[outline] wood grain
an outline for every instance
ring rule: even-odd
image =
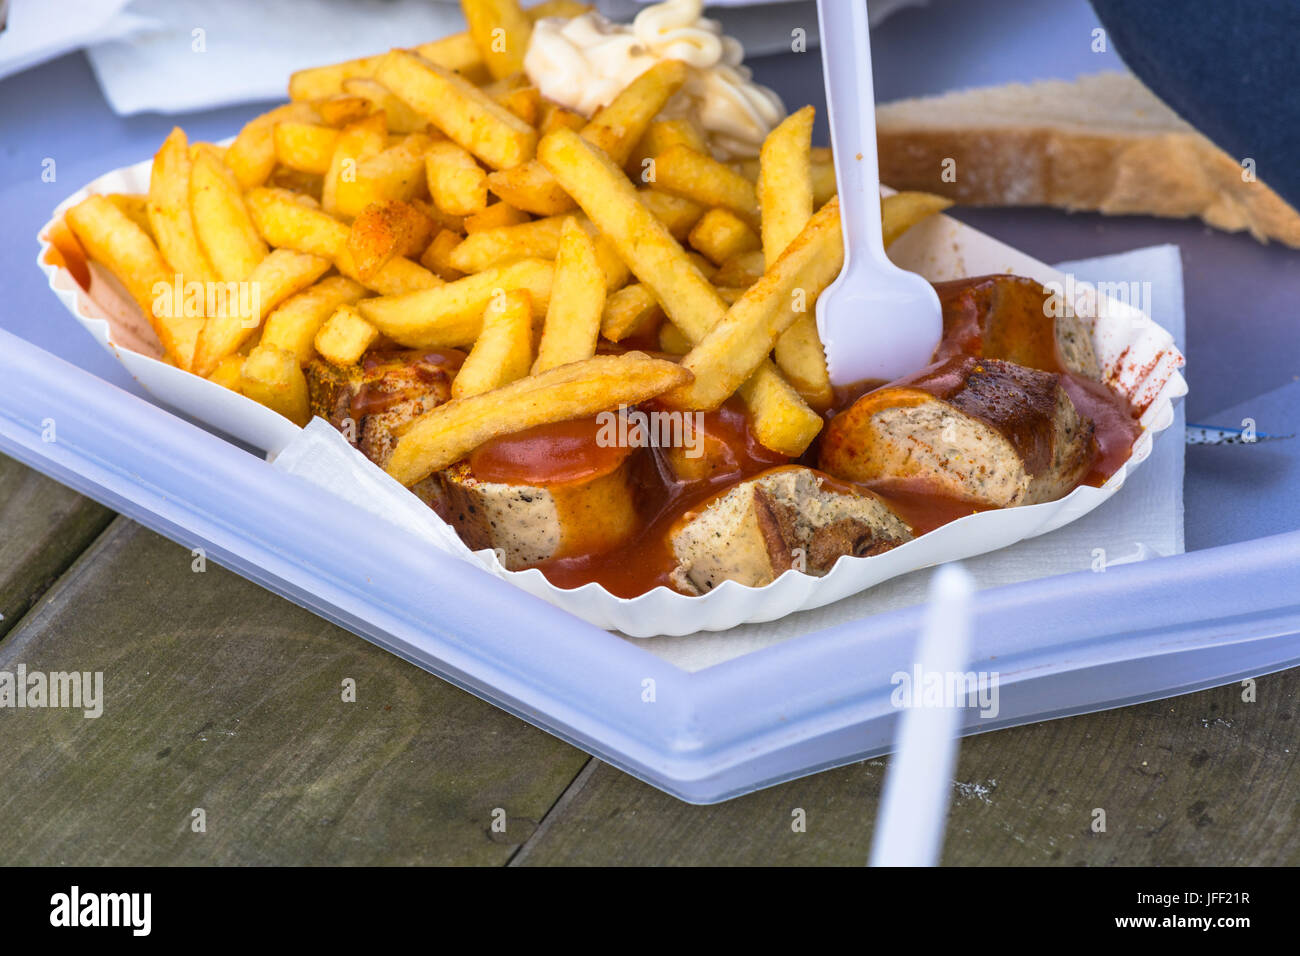
[[[943,862],[948,865],[1295,865],[1300,862],[1300,766],[1295,714],[1300,694],[1300,669],[1257,679],[1257,702],[1243,703],[1239,684],[1165,701],[983,735],[963,741],[954,787]],[[866,862],[887,760],[872,760],[788,783],[717,806],[689,807],[601,762],[514,860],[514,865],[861,865]],[[1106,832],[1092,832],[1093,809],[1106,810]],[[806,813],[806,833],[792,830],[794,810]]]
[[[0,637],[4,636],[52,583],[111,521],[113,512],[8,457],[0,456],[0,616]]]
[[[120,517],[0,647],[0,669],[103,671],[105,710],[97,720],[69,710],[0,710],[0,762],[9,785],[0,789],[0,831],[6,834],[3,862],[14,864],[430,864],[504,864],[586,762],[588,756],[211,563],[196,574],[190,552]],[[341,701],[344,678],[356,680],[356,703]],[[493,812],[505,811],[505,833],[492,832]],[[194,809],[204,810],[207,832],[194,832]]]

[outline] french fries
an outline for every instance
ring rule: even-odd
[[[456,215],[466,216],[481,212],[487,207],[487,174],[468,151],[450,141],[433,143],[425,154],[427,184],[434,203],[443,211]]]
[[[686,80],[687,71],[683,64],[673,59],[656,64],[631,83],[607,106],[601,109],[582,129],[580,135],[600,148],[618,165],[624,162],[654,117]],[[490,189],[504,201],[535,214],[547,216],[559,214],[574,208],[574,200],[539,163],[531,162],[491,174],[488,179]]]
[[[363,97],[369,101],[373,109],[384,113],[390,133],[405,134],[428,131],[428,122],[391,91],[374,79],[367,77],[356,77],[342,81],[342,89],[345,93]]]
[[[199,144],[193,160],[189,183],[190,205],[195,232],[202,250],[215,271],[217,277],[224,281],[244,281],[270,250],[258,233],[247,210],[237,178],[209,144]]]
[[[534,375],[555,367],[589,358],[595,354],[605,299],[605,277],[596,258],[596,252],[590,235],[571,217],[564,220],[554,271],[553,286],[537,357],[532,369]]]
[[[329,172],[341,133],[338,129],[316,123],[293,121],[276,123],[273,130],[273,139],[276,162],[293,169],[322,176]]]
[[[688,237],[690,245],[704,255],[715,264],[720,265],[739,254],[760,248],[760,240],[754,230],[736,215],[725,209],[713,209],[706,213],[692,229]]]
[[[815,205],[812,171],[811,140],[815,111],[810,105],[791,115],[769,134],[761,150],[757,187],[762,219],[762,245],[766,267],[771,268],[812,217]],[[795,316],[777,341],[773,354],[776,363],[788,380],[813,408],[823,410],[830,406],[834,397],[824,352],[812,311],[806,311]]]
[[[328,362],[340,366],[354,365],[378,337],[378,330],[363,318],[352,305],[341,304],[315,335],[314,346],[317,353]]]
[[[365,288],[355,281],[342,276],[331,276],[288,298],[267,315],[260,341],[261,344],[273,345],[294,354],[300,365],[306,365],[316,354],[314,342],[317,333],[339,306],[355,304],[365,293]]]
[[[425,134],[416,133],[406,136],[402,141],[358,162],[353,180],[340,182],[337,195],[337,213],[346,218],[353,218],[373,203],[391,200],[413,200],[427,195],[427,185],[424,173],[424,153],[431,145],[431,138]]]
[[[190,181],[192,164],[186,134],[178,127],[174,127],[155,156],[151,174],[148,209],[150,220],[159,249],[168,263],[188,281],[207,282],[215,278],[215,270],[202,248],[196,231],[190,206]]]
[[[223,358],[237,351],[260,327],[266,316],[281,302],[312,284],[328,270],[330,262],[325,258],[283,249],[274,249],[262,260],[246,280],[250,288],[255,292],[256,308],[252,315],[241,314],[239,309],[227,307],[216,314],[208,315],[198,336],[193,361],[193,371],[202,377],[211,374]]]
[[[196,341],[203,322],[201,317],[186,316],[172,301],[174,273],[148,235],[108,199],[102,196],[90,196],[67,212],[67,223],[90,259],[103,264],[121,281],[157,334],[166,354],[183,370],[192,366]]]
[[[456,143],[476,156],[493,169],[511,168],[532,159],[537,141],[536,131],[472,84],[452,71],[408,52],[392,50],[380,63],[375,77]]]
[[[384,334],[399,344],[414,348],[466,347],[472,345],[481,330],[483,312],[492,296],[499,290],[523,289],[529,292],[535,319],[544,316],[550,300],[554,271],[553,263],[540,259],[522,259],[503,266],[491,268],[432,289],[400,295],[363,299],[357,304],[361,314]]]
[[[701,204],[706,208],[719,207],[730,210],[749,223],[758,224],[760,220],[760,208],[753,184],[729,167],[708,155],[681,144],[677,144],[668,148],[655,159],[653,184],[660,189]]]
[[[617,356],[597,356],[524,378],[490,391],[448,402],[421,416],[401,435],[385,468],[391,476],[408,487],[457,461],[484,442],[536,426],[588,416],[609,409],[644,401],[690,381],[690,373],[673,362],[651,358],[636,351]]]
[[[235,174],[242,188],[247,189],[265,184],[276,166],[276,152],[274,138],[275,125],[281,122],[292,121],[309,123],[318,121],[319,115],[310,103],[288,103],[255,118],[245,125],[225,153],[224,160]]]
[[[521,72],[532,31],[532,21],[523,13],[517,0],[462,0],[462,7],[471,36],[489,72],[494,78],[499,79]]]
[[[518,289],[492,295],[484,312],[482,330],[452,384],[452,399],[458,399],[493,390],[528,375],[532,360],[533,323],[530,296],[526,290]]]
[[[905,232],[921,221],[951,206],[953,202],[948,198],[928,193],[911,191],[896,193],[882,199],[882,220],[884,245],[887,248]]]
[[[299,426],[306,425],[310,418],[308,392],[305,376],[293,354],[272,345],[260,344],[252,349],[240,368],[240,392],[282,415]]]
[[[606,298],[601,320],[600,334],[612,342],[621,342],[626,338],[647,333],[664,317],[658,302],[648,288],[640,283],[634,283],[615,291]]]
[[[372,203],[355,219],[349,232],[347,247],[356,271],[362,280],[371,280],[394,256],[413,257],[420,255],[430,242],[435,226],[434,220],[416,204],[396,200]]]
[[[843,266],[843,247],[838,199],[834,199],[820,210],[765,274],[687,355],[681,364],[693,373],[693,381],[664,397],[667,402],[680,407],[707,410],[719,407],[763,362],[777,340],[799,314],[809,314],[818,295],[833,281]]]
[[[363,159],[378,154],[387,146],[387,129],[384,115],[376,113],[355,122],[344,128],[338,136],[329,166],[325,173],[323,186],[322,205],[326,212],[336,214],[340,212],[340,191],[345,192],[356,185],[358,179],[357,166]]]
[[[700,342],[726,313],[726,305],[696,265],[658,219],[642,203],[635,188],[610,159],[576,133],[561,128],[547,135],[538,146],[538,160],[551,172],[608,239],[634,274],[649,288],[662,305],[669,319],[693,342]],[[822,427],[822,420],[783,379],[770,383],[767,378],[781,378],[772,363],[763,361],[754,375],[761,380],[747,395],[756,430],[766,447],[796,457],[805,451]]]

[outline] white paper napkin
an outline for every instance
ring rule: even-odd
[[[11,0],[6,27],[0,34],[0,79],[89,44],[134,33],[145,24],[137,17],[123,11],[130,0],[59,0],[57,12],[53,10],[51,0]]]
[[[295,70],[382,52],[393,47],[414,45],[465,29],[459,6],[418,0],[225,0],[217,5],[208,0],[133,0],[127,11],[137,18],[138,28],[128,37],[96,45],[87,50],[91,65],[113,111],[125,115],[146,111],[178,113],[243,102],[285,99],[288,75]]]
[[[1123,488],[1102,506],[1062,529],[963,562],[983,588],[1183,552],[1183,412],[1181,402],[1175,408],[1175,425],[1159,437],[1150,458],[1133,472]],[[382,519],[417,534],[435,546],[477,562],[449,528],[398,483],[372,465],[323,420],[316,419],[274,459],[274,467],[299,476],[346,499]],[[805,633],[922,602],[929,574],[928,570],[891,579],[867,591],[825,607],[796,613],[772,622],[742,625],[724,632],[702,632],[685,636],[637,639],[637,643],[685,670],[698,670]],[[1165,245],[1097,259],[1062,264],[1058,267],[1084,281],[1150,282],[1152,318],[1171,333],[1181,349],[1185,337],[1181,264],[1177,247]]]
[[[78,15],[43,18],[42,30],[61,30],[71,37],[55,53],[89,44],[87,54],[111,109],[123,116],[145,111],[179,113],[240,103],[284,98],[288,74],[294,70],[374,54],[396,46],[410,46],[465,29],[459,0],[228,0],[218,4],[204,0],[62,0]],[[814,45],[816,16],[812,0],[727,0],[708,10],[754,57],[789,50],[791,22],[805,24]],[[596,0],[595,6],[616,20],[627,21],[645,4],[639,0]],[[927,0],[872,0],[873,24],[900,8]],[[11,29],[26,25],[27,12],[46,0],[16,0]],[[4,70],[4,38],[0,36],[0,76]]]

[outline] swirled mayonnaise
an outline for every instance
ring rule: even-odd
[[[642,10],[630,24],[616,24],[594,11],[571,19],[545,18],[536,22],[524,63],[526,73],[543,96],[589,117],[660,59],[678,59],[693,67],[690,79],[663,111],[667,116],[691,116],[701,127],[715,156],[721,160],[757,157],[763,139],[785,116],[785,107],[775,92],[752,81],[752,72],[742,64],[744,50],[737,39],[723,35],[720,23],[702,16],[703,0],[666,0]]]

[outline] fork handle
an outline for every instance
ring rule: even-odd
[[[845,243],[846,267],[852,252],[858,250],[878,260],[885,258],[879,197],[879,175],[876,137],[875,106],[867,5],[866,0],[818,0],[821,48],[826,84],[828,111]]]

